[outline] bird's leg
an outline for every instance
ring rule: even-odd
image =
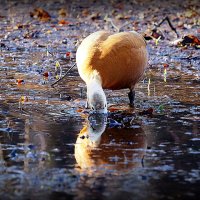
[[[130,106],[133,107],[134,107],[135,91],[132,89],[130,89],[130,93],[129,91],[128,95],[130,102]]]

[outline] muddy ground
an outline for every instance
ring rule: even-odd
[[[131,1],[58,1],[1,1],[0,1],[0,172],[0,198],[5,199],[136,199],[197,199],[199,195],[200,173],[200,139],[199,135],[200,105],[199,95],[200,43],[200,4],[196,1],[143,1],[139,0]],[[80,78],[75,66],[64,79],[60,81],[52,87],[53,83],[66,73],[68,69],[74,65],[76,50],[82,39],[91,33],[102,29],[114,32],[135,30],[144,35],[147,40],[149,55],[149,64],[143,78],[137,85],[136,94],[135,109],[129,108],[127,94],[128,90],[106,91],[108,102],[109,112],[108,117],[90,115],[89,110],[84,108],[86,97],[86,90],[84,82]],[[169,25],[166,21],[158,27],[156,25],[168,16],[176,32]],[[179,43],[175,40],[180,39]]]

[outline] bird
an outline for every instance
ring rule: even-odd
[[[147,66],[148,60],[148,56],[147,45],[145,40],[142,35],[135,31],[113,33],[105,30],[101,30],[93,33],[88,36],[82,41],[77,50],[76,55],[76,62],[78,70],[80,76],[86,84],[87,88],[87,101],[86,106],[96,112],[103,113],[108,113],[107,105],[107,101],[104,89],[116,90],[129,88],[130,92],[128,94],[129,99],[131,107],[134,107],[135,90],[135,86],[137,82],[141,79]]]

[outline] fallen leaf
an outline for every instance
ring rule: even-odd
[[[153,113],[153,108],[151,107],[146,110],[142,110],[144,111],[139,112],[139,115],[152,115]]]
[[[158,33],[157,31],[153,31],[151,35],[152,37],[156,39],[160,38],[161,39],[162,38],[163,40],[163,38],[162,34]]]
[[[110,107],[112,108],[108,108],[108,109],[110,112],[114,112],[120,109],[118,108]]]
[[[198,48],[198,47],[200,44],[200,39],[197,37],[193,35],[187,35],[183,37],[182,40],[180,40],[177,44],[177,45],[182,47],[183,46],[187,47],[188,46],[193,46]]]
[[[49,72],[44,72],[43,75],[44,77],[48,77],[49,76]]]
[[[82,16],[87,17],[90,13],[88,9],[84,9],[82,12]]]
[[[165,63],[163,65],[164,68],[168,68],[169,66],[169,64]]]
[[[16,81],[18,85],[25,83],[24,82],[24,80],[22,79],[17,79]]]
[[[63,8],[61,8],[58,12],[59,16],[64,17],[68,16],[67,15],[67,13],[65,9]]]
[[[96,12],[98,13],[93,13],[90,17],[91,20],[95,20],[100,19],[100,13]]]
[[[15,25],[13,29],[16,30],[26,28],[30,27],[29,26],[28,24],[24,25],[25,24],[17,24],[16,27]]]
[[[163,33],[157,32],[157,30],[153,30],[153,31],[150,32],[149,30],[148,33],[144,33],[143,36],[145,39],[146,40],[150,40],[154,39],[161,40],[159,39],[163,40],[164,38],[165,37],[161,34]]]
[[[28,39],[29,38],[38,38],[40,33],[40,31],[36,31],[38,30],[30,32],[29,31],[24,34],[23,37]]]
[[[75,111],[77,112],[82,112],[84,110],[80,108]]]
[[[192,18],[198,15],[198,13],[196,11],[192,10],[187,10],[185,13],[185,17],[188,18]]]
[[[45,32],[48,34],[51,34],[52,32],[53,31],[49,30]]]
[[[36,18],[42,21],[46,22],[50,20],[51,18],[51,17],[48,12],[41,8],[37,8],[32,12],[30,12],[30,16],[34,18]]]
[[[65,25],[69,25],[70,23],[70,22],[65,20],[61,20],[57,23],[62,26]]]
[[[124,18],[124,15],[120,13],[121,14],[116,15],[116,19],[121,20],[125,19]]]
[[[200,45],[200,41],[197,37],[193,36],[190,37],[193,39],[193,43],[196,45]]]
[[[71,55],[71,52],[67,52],[66,55],[68,57],[72,56]]]

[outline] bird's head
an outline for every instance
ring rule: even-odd
[[[100,113],[107,113],[107,103],[105,94],[103,90],[102,88],[102,90],[92,91],[88,93],[88,105],[92,110],[92,111]]]
[[[106,96],[104,92],[102,86],[102,82],[99,73],[95,70],[94,70],[91,75],[89,81],[87,81],[87,100],[88,106],[93,112],[102,113],[107,113],[107,103]]]

